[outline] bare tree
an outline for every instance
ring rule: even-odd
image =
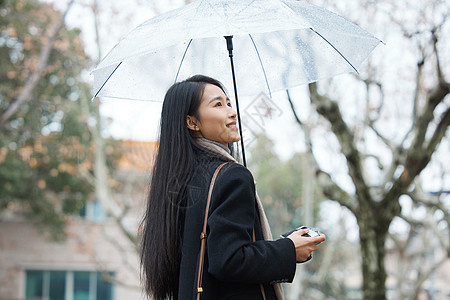
[[[442,223],[449,224],[449,211],[444,206],[443,198],[444,194],[435,196],[423,193],[422,191],[414,191],[404,196],[409,198],[413,201],[412,205],[425,210],[421,213],[419,218],[411,215],[402,214],[398,217],[408,224],[407,232],[403,234],[393,233],[389,233],[389,239],[394,243],[387,243],[386,250],[391,253],[390,263],[396,267],[391,270],[397,283],[397,287],[393,294],[393,299],[417,299],[421,291],[424,290],[423,285],[437,269],[441,267],[448,258],[450,250],[448,236],[440,228]],[[420,185],[416,183],[415,187],[420,189]],[[430,286],[426,288],[434,288]]]
[[[419,192],[422,188],[419,178],[422,172],[433,159],[439,161],[439,157],[433,157],[443,139],[448,140],[446,133],[450,123],[450,110],[447,105],[450,86],[441,57],[444,48],[449,12],[444,5],[437,5],[427,18],[423,17],[417,27],[410,26],[386,9],[373,3],[365,7],[367,11],[371,9],[389,19],[390,24],[397,24],[396,29],[402,33],[405,44],[412,48],[402,50],[410,62],[415,59],[415,66],[402,66],[399,61],[398,68],[406,68],[407,75],[416,74],[407,82],[414,86],[412,91],[404,92],[400,97],[400,113],[395,117],[408,116],[401,119],[401,126],[408,126],[407,130],[388,128],[385,120],[389,110],[386,100],[397,98],[392,95],[392,80],[403,82],[398,79],[387,79],[391,75],[380,72],[381,67],[369,62],[364,74],[358,75],[354,84],[363,88],[355,92],[355,97],[360,106],[358,120],[351,120],[347,111],[349,107],[341,105],[343,89],[333,89],[333,81],[329,86],[314,84],[309,85],[310,102],[322,119],[327,121],[327,128],[335,139],[340,155],[345,161],[345,166],[352,185],[350,190],[341,186],[332,172],[321,167],[314,150],[314,139],[310,132],[315,129],[304,122],[296,114],[293,100],[289,98],[296,119],[306,134],[309,153],[315,158],[317,170],[316,175],[324,195],[328,198],[338,202],[352,212],[358,222],[362,262],[363,286],[364,299],[386,299],[386,286],[387,272],[385,267],[386,243],[390,236],[400,256],[407,255],[404,251],[411,242],[416,243],[429,235],[425,233],[421,235],[414,235],[401,242],[393,235],[388,234],[394,220],[401,218],[410,224],[410,232],[416,231],[419,225],[422,231],[432,230],[437,239],[435,248],[445,249],[444,255],[427,265],[427,269],[414,266],[420,275],[414,282],[414,288],[407,291],[399,291],[398,300],[405,296],[416,295],[425,279],[436,269],[443,260],[448,258],[449,250],[448,231],[449,226],[448,219],[449,209],[441,202],[442,198],[429,196]],[[409,218],[402,213],[401,197],[409,197],[413,202],[428,208],[427,217],[420,220]],[[430,249],[423,246],[418,253],[408,254],[423,257]],[[440,211],[444,217],[437,220],[433,215],[433,211]],[[436,222],[445,222],[445,230],[437,229]],[[403,280],[399,271],[398,282]],[[396,5],[386,1],[383,5]],[[408,107],[412,107],[410,112],[404,110]]]

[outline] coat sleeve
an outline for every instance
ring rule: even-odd
[[[254,180],[250,172],[242,165],[234,164],[220,174],[215,185],[211,205],[211,211],[208,221],[209,232],[207,240],[208,272],[221,281],[231,282],[256,283],[292,282],[295,272],[296,264],[295,247],[291,239],[282,239],[275,241],[268,241],[260,240],[252,242],[252,233],[257,217]]]

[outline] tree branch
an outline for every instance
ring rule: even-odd
[[[449,225],[450,225],[450,212],[449,210],[436,196],[432,197],[431,195],[427,196],[425,195],[421,192],[415,191],[411,191],[413,192],[408,192],[407,195],[416,203],[421,204],[429,208],[435,208],[440,210],[444,214],[444,218]]]
[[[331,126],[331,129],[339,141],[341,147],[341,151],[346,158],[350,176],[351,176],[359,201],[367,201],[372,199],[368,187],[364,178],[361,163],[361,159],[360,154],[354,145],[353,136],[350,130],[343,119],[338,105],[327,97],[318,94],[316,84],[312,82],[309,87],[311,102],[316,105],[316,111],[328,120]]]
[[[44,45],[39,57],[38,65],[35,71],[27,78],[24,86],[16,99],[12,101],[8,107],[0,116],[0,126],[3,126],[10,117],[18,111],[21,106],[26,102],[31,100],[32,93],[39,81],[44,70],[47,66],[49,57],[59,33],[59,32],[63,27],[65,18],[71,6],[74,2],[74,0],[71,0],[63,14],[59,18],[53,27],[49,34],[48,40]]]
[[[427,269],[422,272],[418,273],[420,274],[414,285],[414,294],[413,298],[418,295],[423,284],[427,279],[429,279],[431,274],[432,274],[444,264],[447,259],[447,257],[443,257],[442,259],[438,261],[433,264]],[[426,263],[425,266],[427,265]]]
[[[443,24],[443,23],[438,26],[432,29],[431,32],[432,36],[433,48],[436,60],[436,69],[438,77],[439,82],[445,82],[445,80],[444,76],[442,72],[440,61],[438,47],[437,49],[438,37],[437,32]]]
[[[404,169],[400,177],[394,181],[393,185],[385,195],[382,205],[385,205],[393,199],[397,198],[402,194],[415,178],[426,166],[430,160],[433,153],[445,134],[446,130],[450,123],[450,114],[449,109],[443,114],[440,121],[427,145],[425,142],[425,135],[430,122],[433,120],[433,112],[437,105],[442,102],[446,95],[450,93],[450,84],[445,82],[439,82],[428,94],[428,100],[422,114],[417,120],[415,124],[415,134],[414,139],[406,154],[406,159],[404,165]]]
[[[418,104],[420,92],[423,89],[421,84],[422,80],[422,75],[423,69],[425,62],[425,57],[424,59],[425,54],[422,48],[422,55],[421,59],[417,62],[416,83],[415,92],[414,91],[413,109],[412,116],[413,120],[415,120],[417,116],[418,112]],[[407,135],[408,136],[409,132],[405,135],[405,139]]]
[[[288,100],[290,105],[296,121],[305,133],[306,139],[307,149],[307,153],[311,156],[311,160],[316,168],[316,177],[321,188],[323,194],[327,197],[336,201],[342,205],[346,207],[354,213],[356,212],[356,205],[354,202],[354,198],[341,188],[332,180],[330,175],[326,172],[320,169],[319,165],[315,159],[312,148],[312,143],[309,132],[309,128],[301,121],[296,112],[296,110],[288,90],[286,90]]]
[[[321,170],[317,170],[316,177],[324,195],[328,198],[337,201],[341,205],[347,208],[356,216],[357,210],[357,206],[354,201],[354,198],[341,188],[334,182],[329,174]]]
[[[393,144],[391,148],[392,154],[392,160],[388,172],[386,172],[383,186],[386,186],[388,182],[390,182],[394,176],[395,172],[401,163],[404,163],[405,155],[404,157],[405,152],[403,146],[408,137],[414,129],[415,121],[417,119],[419,94],[422,89],[421,83],[422,77],[423,67],[425,62],[424,59],[425,54],[421,48],[422,57],[417,63],[416,82],[416,86],[414,95],[412,117],[413,121],[409,130],[407,131],[402,140],[396,148]],[[373,129],[382,140],[384,139]]]
[[[426,148],[426,151],[430,157],[435,150],[437,146],[445,135],[446,132],[450,124],[450,109],[449,107],[446,111],[442,114],[441,119],[436,128],[433,134],[433,135],[430,139]]]

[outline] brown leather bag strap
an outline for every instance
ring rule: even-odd
[[[206,239],[207,235],[206,232],[207,226],[207,222],[212,194],[214,185],[218,174],[221,168],[227,163],[225,162],[218,166],[213,175],[211,181],[208,193],[204,219],[203,228],[202,232],[200,236],[201,240],[201,246],[200,251],[199,264],[197,280],[197,300],[200,300],[201,293],[203,292],[202,283],[203,270],[204,262],[204,256],[206,245]],[[263,285],[259,284],[262,296],[264,300],[266,300],[266,297]],[[253,229],[252,238],[253,242],[257,241],[256,240],[254,227]]]
[[[204,260],[204,256],[206,240],[207,235],[206,232],[207,226],[207,222],[212,194],[214,185],[218,174],[220,170],[227,162],[225,162],[218,166],[213,175],[211,181],[208,193],[204,219],[203,228],[202,232],[200,236],[201,240],[201,246],[200,251],[199,264],[197,280],[197,299],[199,300],[200,296],[203,291],[202,284],[202,280]]]

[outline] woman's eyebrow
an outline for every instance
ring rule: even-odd
[[[215,96],[217,97],[212,97],[214,98],[210,99],[208,103],[210,103],[217,100],[222,100],[225,98],[222,96]],[[227,96],[225,99],[226,101],[230,101],[230,100]]]

